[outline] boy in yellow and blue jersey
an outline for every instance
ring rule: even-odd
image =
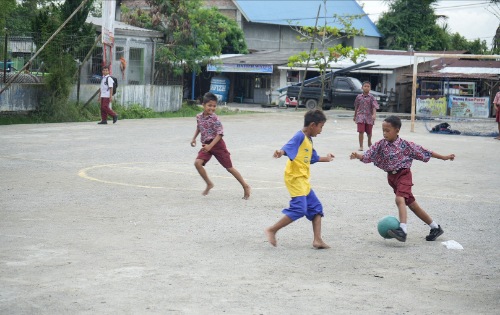
[[[325,249],[330,247],[322,240],[321,233],[321,219],[323,216],[323,208],[321,203],[311,188],[309,180],[310,174],[310,165],[319,162],[331,162],[335,156],[329,152],[325,157],[320,157],[313,148],[313,143],[312,138],[320,134],[326,121],[326,117],[322,111],[318,109],[309,111],[305,114],[304,121],[304,127],[293,136],[280,150],[276,150],[273,155],[274,158],[279,158],[284,155],[288,156],[289,160],[287,162],[284,175],[285,184],[291,196],[290,207],[281,211],[286,215],[272,226],[266,229],[265,232],[271,245],[276,246],[276,233],[282,228],[288,225],[294,221],[304,216],[312,222],[313,232],[314,236],[313,243],[313,247],[319,249]]]

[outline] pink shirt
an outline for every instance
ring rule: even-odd
[[[372,125],[374,124],[373,117],[373,109],[379,109],[379,105],[376,100],[374,96],[370,94],[365,95],[361,94],[356,97],[354,104],[355,109],[357,109],[355,123],[364,123]]]
[[[376,166],[387,172],[398,170],[404,168],[410,168],[414,159],[419,160],[424,162],[428,162],[432,156],[432,151],[425,149],[421,146],[411,142],[401,139],[399,136],[395,141],[391,142],[383,139],[374,144],[365,152],[361,161],[365,163],[369,163],[373,162],[375,166]]]
[[[197,121],[197,127],[200,132],[201,136],[201,143],[207,143],[214,139],[218,135],[223,135],[223,127],[221,122],[216,114],[206,116],[202,113],[198,113],[196,117]]]
[[[497,92],[494,99],[493,104],[500,104],[500,91],[498,92]]]

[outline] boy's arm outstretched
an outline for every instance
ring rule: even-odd
[[[432,157],[435,158],[443,160],[449,160],[453,161],[455,157],[455,155],[454,154],[446,155],[442,155],[435,152],[432,152]]]
[[[274,158],[279,158],[285,154],[284,150],[280,150],[282,149],[278,150],[275,150],[274,154],[273,155]]]
[[[326,156],[322,157],[320,157],[318,161],[321,162],[329,162],[333,161],[334,157],[335,157],[332,153],[328,153]]]
[[[350,156],[350,159],[357,159],[361,160],[363,158],[363,154],[361,154],[356,152],[352,152]]]

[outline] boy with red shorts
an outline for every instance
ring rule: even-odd
[[[371,147],[372,143],[371,139],[372,137],[372,129],[375,121],[376,115],[376,110],[380,108],[374,96],[370,94],[371,86],[370,82],[364,81],[362,87],[363,93],[357,96],[355,100],[354,105],[355,111],[353,120],[357,125],[357,130],[359,134],[359,151],[363,151],[363,135],[366,131],[368,143],[368,147]]]
[[[432,151],[425,149],[419,145],[413,143],[402,139],[398,135],[401,125],[401,121],[399,117],[391,116],[386,118],[382,124],[383,136],[385,138],[377,142],[368,150],[363,154],[355,152],[351,153],[350,159],[358,159],[365,163],[372,163],[388,173],[388,182],[396,195],[395,201],[399,212],[400,227],[397,229],[389,230],[388,234],[393,237],[402,242],[406,242],[407,230],[407,206],[423,221],[431,227],[430,233],[426,238],[427,241],[433,241],[445,232],[442,229],[416,202],[411,190],[412,182],[411,164],[414,159],[426,162],[432,157],[444,160],[454,160],[455,156],[454,154],[444,156]]]
[[[497,92],[494,99],[494,103],[496,110],[496,121],[498,125],[498,129],[499,135],[493,139],[495,139],[500,140],[500,91],[498,92]]]
[[[202,103],[204,111],[196,116],[197,122],[197,127],[193,138],[190,145],[195,148],[197,135],[201,133],[201,139],[202,147],[198,154],[194,164],[201,177],[203,178],[207,185],[202,194],[207,195],[214,185],[208,176],[204,167],[213,155],[226,170],[234,176],[242,186],[244,190],[244,194],[243,199],[249,199],[251,188],[244,180],[240,173],[233,167],[229,152],[226,147],[223,137],[223,127],[218,117],[215,113],[217,102],[217,97],[213,93],[207,92],[203,97]]]

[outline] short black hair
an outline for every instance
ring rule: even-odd
[[[371,87],[371,82],[369,81],[363,81],[362,84],[362,86],[366,84],[369,84]]]
[[[326,122],[327,119],[323,111],[319,109],[313,109],[315,110],[310,110],[305,114],[304,119],[304,127],[308,127],[311,123],[315,123],[318,124],[322,122]]]
[[[103,65],[102,70],[107,69],[109,70],[109,66],[104,66]]]
[[[395,116],[389,116],[384,119],[384,122],[391,124],[391,126],[397,129],[400,129],[402,125],[401,120],[399,117]]]
[[[205,104],[209,102],[210,101],[216,101],[216,103],[218,99],[217,97],[214,93],[210,92],[206,92],[203,97],[202,104]]]

